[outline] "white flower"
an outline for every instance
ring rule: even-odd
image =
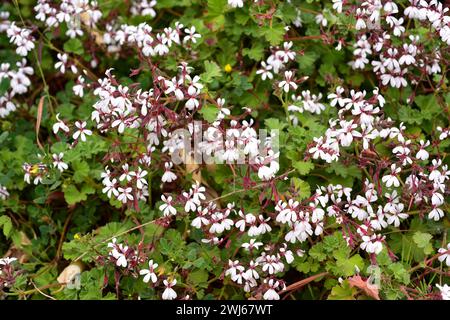
[[[72,91],[73,89],[74,94],[80,97],[83,97],[84,95],[84,84],[85,80],[84,77],[80,76],[79,76],[77,80],[77,84],[73,86]]]
[[[260,63],[262,68],[256,71],[256,74],[260,74],[263,81],[267,79],[273,79],[273,75],[270,71],[272,68],[272,66],[267,64],[264,61]]]
[[[287,94],[292,86],[293,91],[294,90],[296,90],[298,86],[297,85],[295,82],[295,79],[293,79],[293,72],[291,71],[285,71],[284,78],[285,76],[285,80],[281,81],[278,86],[283,89]]]
[[[371,237],[367,236],[362,236],[363,241],[360,245],[361,248],[369,253],[373,253],[378,254],[382,251],[383,246],[381,240],[378,236],[374,234]]]
[[[65,68],[67,63],[68,55],[64,53],[64,54],[59,53],[58,52],[57,57],[59,61],[54,65],[55,69],[59,69],[62,74],[66,73],[65,72]]]
[[[294,261],[294,256],[292,252],[292,251],[287,249],[287,245],[285,244],[284,243],[284,247],[280,248],[280,254],[285,257],[287,263],[290,264]]]
[[[439,126],[437,127],[437,131],[441,132],[440,136],[439,134],[439,139],[442,140],[446,139],[450,134],[450,129],[448,128],[443,128]]]
[[[69,128],[68,127],[64,122],[59,119],[59,113],[57,113],[56,116],[57,122],[54,124],[52,129],[53,129],[54,134],[58,134],[57,133],[60,129],[64,131],[65,132],[69,132]]]
[[[184,208],[186,213],[187,213],[191,211],[195,211],[197,207],[198,204],[199,206],[199,202],[195,199],[193,198],[189,198],[186,202],[185,204],[185,208]]]
[[[21,56],[27,56],[28,52],[34,49],[35,45],[33,41],[36,41],[32,35],[31,37],[32,30],[24,28],[18,28],[13,21],[7,30],[7,35],[9,38],[11,43],[13,43],[17,46],[16,53]]]
[[[225,231],[226,230],[230,230],[233,224],[234,224],[233,220],[227,218],[227,214],[224,214],[220,212],[217,212],[211,215],[211,217],[212,225],[209,230],[210,233],[215,233],[219,234]]]
[[[254,248],[257,249],[264,244],[261,242],[256,242],[256,239],[250,239],[250,242],[246,243],[244,243],[240,246],[247,250],[253,250]]]
[[[388,175],[382,177],[382,182],[385,183],[388,188],[392,186],[397,187],[401,186],[400,185],[400,183],[397,177],[397,174],[400,173],[401,169],[402,168],[396,168],[396,166],[397,165],[393,164],[391,166],[391,173]]]
[[[244,267],[240,265],[238,260],[232,261],[233,260],[229,260],[228,263],[228,267],[226,271],[225,272],[225,276],[230,275],[232,279],[233,278],[236,277],[237,274],[242,272],[246,269]]]
[[[449,286],[446,284],[445,284],[442,286],[441,286],[437,284],[436,283],[436,287],[439,289],[443,300],[450,300],[450,286]]]
[[[228,4],[232,7],[235,8],[237,7],[242,8],[244,4],[243,5],[243,0],[228,0]]]
[[[60,172],[64,172],[63,171],[68,169],[68,165],[62,161],[62,159],[64,155],[63,153],[59,153],[59,155],[57,154],[53,154],[52,156],[54,161],[53,162],[53,166],[57,168]]]
[[[6,258],[1,258],[0,261],[0,265],[9,265],[13,262],[17,260],[17,258],[4,257]]]
[[[162,211],[164,216],[175,215],[177,214],[176,210],[172,205],[172,198],[173,197],[169,196],[167,198],[163,195],[161,195],[161,200],[164,202],[161,206],[160,204],[159,210]]]
[[[270,180],[274,178],[279,169],[279,164],[277,160],[279,154],[273,154],[273,152],[271,152],[267,158],[260,157],[256,158],[256,162],[259,163],[258,174],[258,176],[261,180],[266,181]]]
[[[447,43],[447,45],[450,45],[450,28],[448,24],[447,25],[442,28],[441,27],[440,34],[442,41]]]
[[[196,30],[195,26],[193,26],[189,29],[186,28],[184,31],[188,35],[184,37],[183,42],[186,43],[187,41],[191,41],[194,43],[196,43],[198,38],[201,38],[201,35],[197,33],[196,32],[195,34]]]
[[[357,8],[356,13],[357,21],[355,26],[356,30],[360,30],[366,28],[366,24],[364,19],[363,18],[363,14],[365,13],[364,8],[362,11],[361,8]]]
[[[396,212],[392,214],[386,213],[387,221],[387,223],[391,225],[392,223],[395,227],[399,227],[400,223],[400,219],[404,219],[408,218],[408,214],[404,213]],[[401,204],[401,207],[403,207],[403,204]]]
[[[112,255],[116,260],[116,265],[122,267],[127,267],[128,263],[125,253],[128,251],[128,246],[124,246],[121,244],[116,245],[116,239],[114,238],[112,243],[109,243],[108,246],[113,248],[110,253],[111,257]]]
[[[263,299],[266,300],[279,300],[280,298],[278,294],[278,293],[274,290],[278,288],[279,284],[279,282],[272,279],[270,279],[268,283],[269,288],[265,293],[263,296]]]
[[[125,204],[128,200],[133,201],[134,199],[133,195],[130,193],[132,192],[132,188],[130,187],[125,188],[119,187],[118,190],[119,193],[118,200]]]
[[[447,246],[447,248],[442,248],[438,249],[438,253],[442,254],[438,257],[438,258],[440,262],[443,262],[445,259],[445,263],[449,268],[450,266],[450,243],[448,243]]]
[[[165,171],[161,179],[162,182],[165,183],[171,183],[171,182],[176,180],[177,178],[177,176],[171,171],[169,170],[173,167],[173,163],[171,162],[166,162],[165,165]]]
[[[434,206],[432,210],[432,211],[429,212],[428,217],[431,220],[437,221],[441,219],[444,215],[444,214],[443,210],[439,208]]]
[[[153,263],[153,260],[148,261],[149,269],[143,269],[139,271],[140,275],[144,275],[143,282],[147,283],[151,280],[154,283],[156,283],[157,279],[157,277],[154,271],[158,266],[158,264],[157,263]]]
[[[162,295],[162,299],[165,300],[172,300],[176,298],[177,297],[177,293],[171,288],[176,285],[177,282],[176,279],[175,279],[170,282],[169,282],[166,280],[163,281],[163,282],[166,287]]]
[[[211,222],[205,217],[209,212],[208,208],[201,209],[203,208],[199,207],[197,210],[197,217],[192,220],[191,225],[192,226],[198,229],[201,229],[202,225],[207,225]]]
[[[145,187],[143,186],[148,184],[145,178],[143,178],[147,175],[147,171],[146,170],[142,170],[139,166],[137,172],[130,172],[130,175],[135,177],[136,181],[136,185],[138,189],[142,189]]]
[[[324,14],[319,14],[315,16],[315,20],[317,24],[320,24],[324,27],[326,27],[328,23],[327,19],[322,15]]]
[[[429,153],[424,149],[430,145],[430,141],[427,141],[426,143],[422,140],[420,140],[420,150],[417,152],[416,157],[417,159],[422,160],[427,160],[429,157]]]
[[[7,187],[2,186],[1,184],[0,186],[0,198],[1,200],[5,200],[9,197],[9,193],[6,188]]]
[[[335,9],[338,13],[342,13],[343,4],[343,0],[332,0],[333,4],[333,9]]]
[[[86,127],[86,121],[81,122],[76,120],[75,125],[78,129],[73,135],[73,139],[77,140],[79,136],[84,143],[86,140],[86,135],[90,136],[91,134],[92,136],[92,131],[84,128]]]
[[[116,187],[117,181],[118,180],[114,178],[111,182],[108,177],[108,179],[103,179],[103,183],[105,186],[102,190],[102,192],[107,194],[108,198],[112,198],[111,197],[113,193],[115,197],[119,197],[119,193]]]
[[[117,258],[116,264],[117,266],[126,267],[127,265],[127,260],[125,255],[123,254],[116,254],[116,260]]]
[[[129,170],[129,166],[126,162],[122,167],[123,172],[119,178],[120,181],[124,181],[125,179],[129,182],[130,180],[131,182],[132,176],[134,173],[134,172]]]
[[[275,52],[276,56],[282,59],[284,63],[288,63],[290,59],[291,60],[294,60],[297,52],[290,50],[293,45],[293,42],[291,41],[289,42],[284,42],[283,45],[283,49],[285,50],[279,50]]]

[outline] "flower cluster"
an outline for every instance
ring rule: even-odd
[[[130,10],[133,15],[138,16],[149,16],[153,18],[156,16],[156,11],[155,13],[154,7],[156,6],[157,2],[156,0],[137,0],[139,1],[134,1],[132,2],[132,6]]]
[[[160,287],[165,288],[161,295],[163,300],[172,300],[176,298],[177,294],[173,288],[177,283],[177,279],[169,277],[164,277],[162,271],[156,271],[159,265],[151,259],[147,261],[147,257],[148,251],[143,246],[139,245],[137,249],[117,242],[117,238],[113,238],[112,240],[108,245],[109,250],[108,258],[111,263],[122,272],[133,274],[136,277],[143,276],[143,282],[155,288]],[[149,268],[143,268],[139,266],[146,263]]]
[[[10,195],[6,187],[5,187],[1,185],[0,186],[0,199],[2,200],[6,200]]]
[[[9,82],[9,86],[5,93],[0,97],[0,118],[4,118],[17,109],[16,104],[13,99],[16,95],[22,95],[26,93],[31,84],[30,75],[33,75],[34,72],[32,67],[28,66],[26,59],[22,59],[22,60],[16,63],[17,69],[12,71],[10,68],[11,67],[9,63],[2,63],[0,67],[0,82],[6,80]]]
[[[372,97],[366,98],[367,92],[351,90],[349,98],[342,95],[346,90],[338,85],[335,93],[329,94],[330,105],[334,107],[339,107],[339,118],[329,120],[329,127],[324,136],[318,138],[314,138],[314,142],[308,151],[314,159],[321,159],[329,163],[340,159],[340,147],[349,147],[355,141],[361,142],[364,151],[370,148],[371,141],[381,136],[386,137],[391,132],[391,137],[397,137],[396,133],[400,132],[399,128],[382,129],[391,125],[391,121],[382,118],[378,116],[380,114],[385,102],[384,97],[380,94],[378,88],[374,89]],[[380,130],[375,129],[379,126]]]
[[[17,259],[15,258],[5,257],[0,259],[0,292],[4,290],[4,289],[12,286],[15,284],[17,276],[20,274],[20,271],[17,271],[14,265],[14,263]]]
[[[31,182],[31,178],[33,178],[33,183],[36,185],[40,183],[41,183],[48,173],[48,169],[47,165],[41,162],[38,163],[33,165],[32,165],[28,163],[24,163],[22,167],[22,168],[24,172],[24,181],[28,183],[29,185]]]
[[[193,26],[189,28],[184,28],[184,25],[177,21],[173,27],[168,27],[164,28],[163,32],[154,33],[152,27],[146,23],[142,23],[136,26],[123,24],[117,25],[110,24],[106,26],[106,31],[103,35],[102,42],[107,45],[108,52],[119,52],[125,46],[137,47],[144,57],[167,55],[171,47],[175,44],[179,46],[185,45],[188,49],[193,44],[197,43],[197,39],[201,38],[200,34],[196,33],[196,28]]]
[[[64,23],[67,27],[66,35],[71,38],[79,37],[83,35],[82,24],[84,24],[88,29],[94,27],[101,17],[102,13],[98,8],[97,1],[89,0],[84,0],[80,1],[74,0],[64,0],[59,3],[47,0],[38,0],[38,2],[34,9],[36,13],[36,19],[45,23],[49,28],[56,28]]]
[[[440,61],[443,57],[441,52],[450,42],[450,17],[447,9],[439,1],[409,0],[410,4],[401,13],[401,8],[392,0],[376,0],[364,1],[353,6],[350,1],[334,1],[333,7],[337,13],[355,17],[356,21],[355,26],[357,33],[353,52],[354,60],[349,63],[353,69],[364,69],[369,65],[380,80],[382,85],[398,88],[405,87],[409,84],[416,85],[421,81],[428,81],[427,74],[431,76],[441,73]],[[409,29],[411,23],[419,24],[431,30],[429,37],[433,37],[435,33],[441,38],[442,42],[429,47],[423,45],[422,36]],[[338,40],[337,50],[341,50],[345,36]],[[407,19],[409,21],[405,27]]]
[[[21,56],[27,56],[28,52],[29,52],[35,48],[35,43],[34,45],[35,38],[31,35],[32,31],[26,28],[20,28],[13,22],[6,31],[7,35],[12,43],[17,46],[16,53]]]
[[[294,93],[298,90],[298,85],[307,80],[309,77],[303,77],[299,79],[296,79],[292,70],[285,70],[289,62],[295,61],[297,54],[292,48],[294,42],[290,42],[284,42],[282,48],[276,47],[271,49],[272,54],[266,60],[261,62],[261,69],[257,70],[255,73],[261,75],[262,80],[276,80],[273,75],[283,74],[284,76],[278,83],[277,87],[285,93],[294,92],[291,97],[287,97],[287,101],[288,105],[287,110],[292,113],[289,118],[295,125],[299,122],[296,113],[302,113],[305,111],[315,114],[320,114],[326,107],[319,101],[323,98],[321,93],[317,94],[310,93],[310,90],[302,90],[299,96]]]
[[[450,172],[447,152],[450,141],[448,72],[450,35],[449,9],[437,0],[353,0],[311,1],[299,7],[295,1],[235,0],[206,2],[191,0],[185,13],[178,9],[186,4],[143,0],[127,1],[112,10],[101,0],[38,0],[34,5],[14,3],[15,13],[0,12],[0,31],[11,55],[0,67],[0,107],[1,133],[0,168],[10,170],[0,181],[1,220],[7,242],[19,235],[27,237],[21,226],[47,234],[31,244],[35,253],[48,246],[40,259],[58,262],[78,256],[93,269],[87,271],[92,283],[105,282],[102,290],[87,283],[78,295],[88,291],[133,298],[189,299],[191,293],[200,298],[242,297],[277,301],[300,281],[319,281],[307,293],[297,290],[291,297],[327,296],[367,294],[374,297],[450,299],[450,288],[447,284],[450,250],[446,233]],[[378,287],[369,293],[360,286],[346,285],[357,276],[368,277],[367,265],[383,270],[380,280],[398,291]],[[0,292],[16,283],[15,257],[0,259]],[[51,296],[67,298],[69,291],[43,287]],[[249,43],[259,37],[265,45]],[[13,184],[13,178],[23,179],[26,183]],[[98,230],[81,239],[78,234]],[[53,234],[61,235],[59,242],[53,242]],[[128,280],[143,281],[133,287]],[[20,9],[27,6],[26,19]],[[41,220],[50,225],[42,229]]]

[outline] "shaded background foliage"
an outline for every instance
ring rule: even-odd
[[[132,275],[122,274],[99,258],[108,254],[107,243],[116,235],[131,245],[142,243],[152,249],[151,258],[159,263],[161,272],[174,273],[184,291],[196,299],[240,299],[249,297],[222,274],[228,260],[241,243],[233,242],[228,249],[203,244],[201,231],[189,228],[190,218],[183,215],[171,221],[169,227],[150,222],[160,217],[159,207],[161,192],[180,192],[190,187],[193,175],[178,167],[179,182],[161,185],[162,166],[152,167],[148,178],[150,196],[147,203],[139,203],[140,211],[126,208],[116,201],[110,201],[101,191],[100,175],[105,165],[105,155],[115,141],[112,137],[96,134],[72,149],[66,150],[65,141],[58,141],[51,131],[56,113],[69,122],[89,118],[97,98],[88,92],[82,99],[71,92],[77,76],[54,72],[57,52],[66,52],[96,77],[102,78],[107,69],[113,68],[118,81],[126,86],[137,82],[144,90],[152,87],[152,79],[144,69],[131,75],[132,71],[143,67],[135,50],[129,47],[117,53],[108,53],[104,44],[98,41],[95,29],[80,39],[67,39],[63,26],[51,31],[42,28],[35,30],[37,59],[30,60],[35,70],[30,92],[20,100],[17,111],[0,121],[0,184],[8,189],[10,197],[0,202],[0,253],[19,257],[23,271],[13,286],[3,297],[44,299],[36,286],[57,299],[115,299],[158,298],[157,292]],[[332,21],[328,1],[268,1],[234,10],[223,0],[159,0],[156,6],[157,16],[152,18],[129,15],[130,1],[98,0],[104,22],[118,17],[122,23],[133,24],[147,22],[157,31],[177,21],[195,27],[202,37],[189,51],[181,48],[155,59],[155,65],[169,74],[175,74],[180,61],[185,61],[200,75],[209,95],[223,97],[233,108],[232,114],[239,115],[241,107],[250,107],[257,126],[280,130],[280,172],[295,170],[292,180],[276,182],[277,190],[301,200],[308,198],[317,185],[338,184],[359,189],[364,173],[358,163],[340,162],[325,164],[305,160],[305,150],[314,137],[321,136],[337,113],[335,109],[327,107],[320,117],[307,113],[300,114],[301,126],[289,126],[278,96],[272,94],[272,82],[262,80],[255,73],[271,46],[281,45],[285,41],[293,41],[297,53],[295,64],[299,76],[309,76],[301,87],[316,92],[327,92],[344,82],[349,88],[371,91],[378,81],[372,71],[354,71],[346,64],[352,57],[352,46],[338,51],[324,39],[315,18],[325,5],[324,15]],[[412,287],[421,296],[427,295],[438,277],[445,282],[449,275],[426,272],[420,265],[446,243],[449,221],[447,215],[439,222],[421,219],[418,215],[389,231],[388,244],[398,258],[394,263],[385,250],[376,258],[384,276],[381,298],[398,299],[407,297],[401,287]],[[298,299],[343,299],[366,298],[359,289],[337,279],[354,276],[359,268],[363,273],[371,262],[365,254],[347,247],[337,226],[333,224],[324,235],[299,246],[308,253],[297,258],[282,278],[289,284],[325,271],[329,276],[320,277],[289,297]],[[408,132],[426,136],[433,135],[438,124],[446,128],[450,100],[445,69],[443,75],[446,86],[437,95],[426,87],[420,89],[413,103],[405,102],[414,90],[410,87],[399,89],[381,88],[386,101],[385,113],[394,120],[408,124]],[[201,167],[202,177],[219,196],[232,193],[223,201],[240,203],[249,212],[259,212],[261,205],[259,199],[265,190],[256,189],[234,192],[243,181],[235,179],[229,167],[219,164],[214,171]],[[38,155],[64,152],[64,160],[70,169],[35,186],[24,183],[22,164],[40,162]],[[56,279],[63,269],[75,259],[84,262],[80,289],[60,288]],[[5,35],[0,34],[0,61],[15,64],[18,60]],[[21,0],[19,9],[25,21],[33,20],[35,1]],[[38,148],[35,127],[39,102],[47,90],[38,137],[45,150]],[[198,115],[211,123],[218,113],[216,107],[204,105]],[[4,3],[1,9],[10,11],[12,20],[20,20],[14,3]],[[283,234],[276,232],[266,236],[265,241],[279,242]],[[293,8],[301,10],[302,27],[292,27],[298,13]],[[445,154],[449,144],[447,139],[439,146]],[[349,25],[355,17],[346,17],[341,26]],[[9,84],[1,82],[0,92],[5,91]],[[46,83],[42,79],[37,68],[42,68]],[[429,39],[429,46],[439,39]],[[286,33],[285,25],[292,25]],[[89,66],[95,60],[96,68]]]

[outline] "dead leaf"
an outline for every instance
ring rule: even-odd
[[[313,281],[319,278],[328,274],[328,272],[324,272],[314,275],[290,285],[280,292],[280,294],[290,291],[296,290]]]
[[[206,187],[205,198],[206,196],[206,201],[210,201],[219,197],[216,191],[210,187],[208,183],[202,177],[200,168],[199,164],[195,162],[194,158],[190,155],[185,158],[184,150],[181,150],[181,155],[180,153],[181,159],[186,159],[185,166],[185,170],[186,174],[192,174],[192,178],[197,182],[205,186]],[[216,167],[212,164],[207,166],[208,171],[214,171]],[[214,201],[219,209],[221,207],[218,201]]]
[[[82,12],[80,15],[80,17],[82,22],[86,27],[89,31],[90,34],[94,36],[95,41],[97,45],[101,45],[104,44],[103,37],[101,33],[98,30],[95,25],[92,25],[91,18],[91,16],[86,12]]]
[[[39,101],[37,111],[37,117],[35,129],[36,135],[37,144],[41,150],[45,150],[44,149],[39,139],[39,131],[41,123],[43,111],[44,102],[45,96],[42,96]]]
[[[355,275],[355,276],[348,278],[349,283],[351,287],[356,287],[362,290],[367,295],[377,300],[380,300],[379,295],[379,288],[375,285],[370,283],[366,280],[363,280],[360,275]]]
[[[84,269],[84,264],[80,261],[75,261],[77,262],[73,262],[66,267],[57,278],[58,283],[62,284],[66,284],[70,283],[74,279],[76,275],[80,274]]]
[[[260,293],[258,293],[254,296],[249,297],[248,300],[262,300],[263,298],[262,293],[258,292]]]
[[[5,255],[5,257],[15,257],[21,264],[27,262],[29,257],[27,253],[25,253],[22,247],[31,245],[31,242],[25,233],[21,231],[20,234],[20,244],[21,245],[17,246],[14,244],[9,248]]]

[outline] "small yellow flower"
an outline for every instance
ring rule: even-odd
[[[37,174],[39,171],[39,167],[36,163],[34,166],[33,164],[31,171],[30,169],[30,173],[35,174]]]
[[[74,239],[78,240],[78,239],[82,238],[81,237],[80,233],[76,233],[74,236]]]
[[[225,72],[230,73],[232,70],[232,68],[230,64],[227,64],[224,68]]]

